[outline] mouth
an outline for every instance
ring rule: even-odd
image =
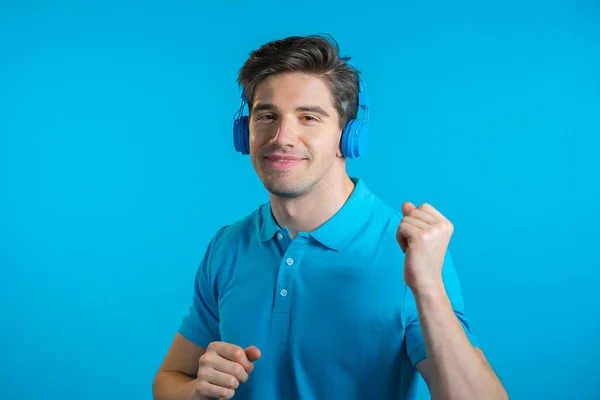
[[[269,167],[280,170],[284,169],[288,169],[296,166],[302,163],[306,159],[304,158],[289,156],[277,156],[273,156],[265,157],[266,162]]]

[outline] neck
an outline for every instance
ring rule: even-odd
[[[348,176],[344,174],[344,179],[339,179],[335,182],[331,183],[327,182],[321,182],[315,188],[305,195],[295,198],[283,198],[270,193],[270,198],[273,215],[280,226],[287,228],[292,238],[295,238],[298,232],[310,232],[322,225],[334,215],[344,204],[351,194],[354,188],[354,184]]]

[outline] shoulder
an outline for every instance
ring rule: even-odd
[[[394,208],[379,198],[374,196],[368,220],[368,228],[374,231],[383,233],[393,231],[395,234],[403,217],[400,211]]]
[[[238,247],[241,243],[250,241],[257,236],[260,227],[261,209],[266,205],[262,204],[250,213],[237,221],[227,224],[222,225],[212,236],[209,243],[209,247],[212,252],[217,254],[225,250]]]
[[[402,213],[374,195],[369,205],[369,211],[364,221],[358,228],[353,247],[370,259],[372,264],[381,263],[382,265],[399,266],[403,266],[404,260],[404,255],[397,241],[396,236],[398,228],[402,219]]]

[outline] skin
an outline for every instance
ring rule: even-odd
[[[250,154],[255,171],[269,193],[274,215],[279,224],[288,228],[293,237],[300,231],[312,231],[329,219],[347,200],[353,189],[353,184],[346,172],[346,162],[339,147],[342,130],[328,88],[323,80],[313,76],[303,74],[288,73],[269,77],[262,82],[256,90],[253,108],[250,115]],[[298,162],[276,163],[268,159],[298,157]]]
[[[253,346],[244,349],[233,344],[222,342],[212,342],[205,349],[196,345],[177,333],[164,360],[157,373],[153,382],[153,395],[155,400],[196,400],[229,399],[233,397],[237,388],[242,384],[247,381],[254,367],[254,362],[259,359],[261,355],[260,350]]]
[[[274,216],[280,226],[287,227],[293,238],[299,232],[311,232],[324,223],[339,210],[355,188],[346,171],[346,162],[340,151],[339,145],[342,129],[327,86],[319,77],[297,73],[286,73],[268,77],[257,88],[250,116],[250,155],[255,171],[269,193]],[[453,230],[452,224],[431,205],[425,204],[416,207],[407,201],[402,207],[403,217],[396,234],[397,243],[405,253],[404,280],[414,294],[428,357],[417,365],[434,399],[508,399],[506,392],[480,350],[471,345],[454,313],[444,287],[441,273],[443,262]],[[228,343],[216,342],[203,349],[177,334],[166,357],[155,378],[153,388],[155,399],[160,400],[232,398],[238,386],[250,379],[254,361],[260,358],[260,350],[253,346],[246,349]]]
[[[427,358],[417,364],[417,368],[425,380],[433,399],[508,399],[508,394],[490,366],[481,350],[472,346],[454,312],[449,299],[445,291],[442,276],[442,268],[445,256],[454,228],[451,222],[432,206],[426,203],[417,207],[407,201],[402,207],[403,218],[397,230],[396,238],[401,248],[405,253],[404,278],[415,298],[426,350]]]

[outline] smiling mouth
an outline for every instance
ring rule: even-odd
[[[298,165],[306,159],[297,157],[275,156],[271,156],[269,157],[265,157],[266,162],[271,168],[276,169],[286,169],[291,168]]]
[[[269,156],[265,158],[271,161],[286,162],[293,161],[297,161],[305,159],[303,158],[298,157],[280,156]]]

